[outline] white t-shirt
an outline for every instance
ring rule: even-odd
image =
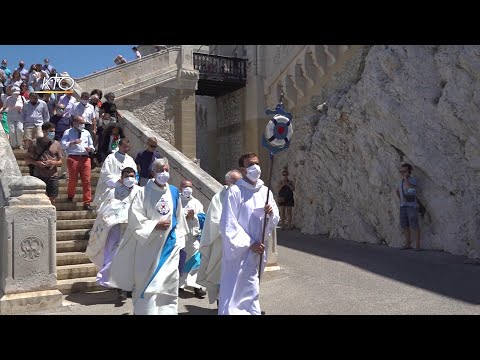
[[[135,54],[137,59],[140,59],[142,57],[139,51],[137,50]]]

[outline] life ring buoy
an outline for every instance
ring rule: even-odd
[[[282,115],[277,114],[267,123],[265,133],[265,139],[271,147],[280,148],[288,147],[290,142],[291,137],[293,133],[293,128],[290,120],[286,117]]]

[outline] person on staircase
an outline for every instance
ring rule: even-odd
[[[23,123],[24,137],[24,142],[27,147],[34,138],[43,137],[42,125],[50,120],[50,116],[47,105],[43,100],[39,100],[37,93],[29,93],[29,101],[23,106],[22,111],[22,117],[21,122]]]
[[[64,117],[65,109],[65,105],[60,103],[56,105],[56,106],[54,115],[50,118],[50,122],[52,122],[55,126],[55,137],[54,139],[60,142],[63,136],[64,132],[68,129],[72,127],[71,121],[71,117]],[[64,149],[63,151],[62,149],[63,155],[60,179],[68,179],[67,168],[67,155]]]
[[[128,224],[128,212],[131,204],[137,192],[141,188],[136,184],[135,175],[135,170],[130,167],[125,167],[121,172],[121,185],[115,187],[108,190],[105,200],[97,210],[97,216],[91,232],[88,245],[85,253],[96,266],[99,271],[96,279],[99,284],[105,287],[110,287],[109,280],[110,280],[109,271],[110,264],[124,234]],[[120,300],[125,300],[127,295],[125,290],[118,289],[118,293]]]
[[[81,180],[83,188],[83,210],[94,211],[90,204],[92,200],[91,189],[91,160],[88,154],[94,150],[93,140],[89,132],[85,130],[85,120],[80,116],[73,117],[73,127],[64,132],[61,142],[62,149],[66,151],[68,156],[67,163],[68,172],[69,176],[67,193],[68,201],[73,202],[78,178],[78,173],[80,173]]]
[[[78,103],[76,103],[72,113],[73,116],[80,116],[84,119],[85,123],[85,129],[90,132],[92,139],[94,139],[96,132],[97,120],[95,116],[95,110],[93,106],[89,102],[90,96],[88,92],[81,92],[81,101]]]
[[[110,114],[111,119],[117,122],[119,117],[117,111],[117,106],[114,101],[115,101],[115,94],[111,92],[110,92],[105,95],[106,102],[103,102],[100,108],[100,116],[104,113],[106,113]]]
[[[33,140],[29,147],[25,157],[25,163],[34,165],[34,175],[41,180],[46,183],[46,193],[53,205],[58,195],[58,174],[57,167],[62,165],[62,153],[60,143],[54,139],[55,135],[55,126],[52,122],[47,122],[41,126],[44,136]]]
[[[151,170],[151,166],[153,162],[157,159],[161,157],[159,153],[156,150],[158,146],[157,139],[154,137],[149,137],[147,140],[147,146],[145,150],[138,152],[135,161],[137,165],[137,169],[140,177],[139,184],[141,186],[145,186],[148,181],[152,178]]]
[[[178,315],[179,252],[185,245],[185,236],[188,230],[183,212],[178,189],[167,183],[170,177],[168,158],[156,159],[152,166],[155,176],[155,180],[149,182],[138,191],[129,210],[128,227],[110,266],[110,286],[127,290],[133,290],[132,298],[135,315]]]
[[[98,159],[100,163],[104,162],[107,156],[117,151],[120,139],[125,137],[122,129],[116,121],[110,117],[110,115],[105,113],[103,116],[103,120],[102,131],[100,132],[98,144]]]
[[[197,275],[200,264],[200,256],[199,247],[201,232],[205,218],[203,206],[197,198],[193,197],[192,182],[189,180],[183,180],[180,187],[181,201],[182,206],[187,225],[189,230],[186,236],[184,249],[180,251],[179,270],[180,274],[179,287],[179,291],[183,291],[186,286],[194,288],[195,297],[202,298],[206,295],[206,291],[199,285],[196,282]]]
[[[101,205],[110,189],[122,185],[121,171],[126,167],[137,168],[134,159],[127,153],[130,149],[130,143],[128,139],[124,138],[119,141],[119,150],[109,155],[103,163],[97,185],[96,190],[95,197],[92,204],[98,207]]]

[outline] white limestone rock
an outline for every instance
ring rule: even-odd
[[[277,157],[274,181],[278,180],[283,166],[288,164],[291,177],[296,180],[297,190],[295,196],[296,204],[294,214],[295,223],[306,234],[323,234],[364,242],[377,243],[384,242],[393,247],[400,247],[403,241],[399,224],[399,210],[395,187],[399,181],[398,166],[405,161],[414,166],[413,174],[419,182],[419,198],[428,211],[421,223],[423,248],[442,250],[475,258],[480,257],[480,123],[480,46],[418,46],[381,46],[368,47],[354,56],[326,85],[310,105],[294,112],[295,133],[290,149]],[[327,113],[319,113],[315,107],[324,102],[329,106]]]

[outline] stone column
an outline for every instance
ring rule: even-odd
[[[175,138],[175,147],[192,160],[196,159],[196,127],[195,104],[195,96],[194,91],[191,91],[183,89],[177,89],[175,92],[174,108],[175,118],[174,134]]]
[[[46,186],[44,182],[34,177],[24,176],[13,181],[10,185],[10,194],[7,205],[0,209],[0,253],[1,257],[0,314],[8,314],[40,310],[61,306],[62,300],[62,294],[56,288],[57,284],[56,273],[56,209],[50,202],[45,193]]]
[[[177,65],[178,69],[176,82],[173,87],[176,88],[174,104],[175,122],[175,147],[191,159],[196,159],[196,122],[195,99],[195,92],[199,77],[198,71],[193,68],[193,47],[188,45],[182,45],[177,60]]]

